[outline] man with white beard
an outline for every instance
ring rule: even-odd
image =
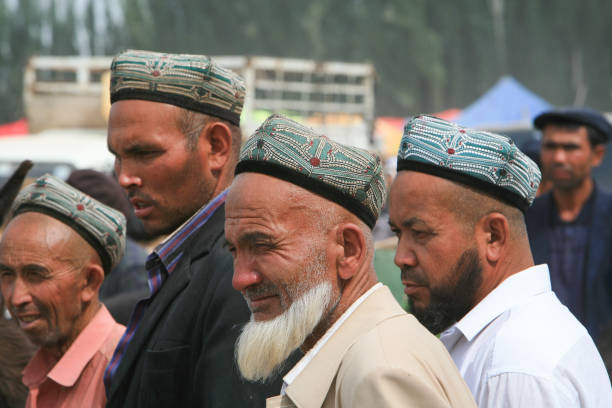
[[[297,123],[277,114],[267,119],[242,148],[235,178],[226,201],[226,243],[234,258],[233,286],[244,295],[252,314],[236,345],[236,359],[242,375],[249,380],[265,381],[273,377],[294,350],[300,348],[306,355],[283,377],[284,383],[280,396],[268,399],[267,407],[388,407],[395,406],[466,407],[475,406],[469,391],[441,343],[398,305],[387,288],[378,282],[373,266],[374,249],[371,230],[380,212],[386,194],[380,159],[366,151],[338,144]]]

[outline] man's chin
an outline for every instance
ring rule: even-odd
[[[293,302],[287,310],[280,315],[270,320],[257,322],[253,318],[246,325],[238,339],[236,346],[236,360],[242,376],[251,381],[259,381],[264,382],[274,377],[282,368],[288,357],[303,344],[320,322],[323,317],[323,311],[328,308],[332,294],[332,287],[330,282],[324,282],[311,289]]]

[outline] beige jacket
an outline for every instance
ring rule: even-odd
[[[472,396],[447,351],[437,338],[429,333],[413,316],[406,313],[397,303],[387,287],[383,286],[371,294],[347,319],[314,357],[306,367],[286,389],[286,395],[269,398],[266,407],[301,408],[336,407],[341,408],[370,407],[476,407]]]

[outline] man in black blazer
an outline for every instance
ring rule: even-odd
[[[128,193],[136,215],[142,220],[146,231],[153,235],[170,234],[148,257],[146,265],[151,296],[136,305],[125,334],[121,340],[104,374],[109,407],[239,407],[264,406],[265,398],[279,391],[280,382],[264,385],[247,382],[241,378],[235,366],[233,355],[234,345],[242,324],[248,321],[250,313],[242,296],[232,289],[233,260],[224,246],[224,200],[231,182],[240,145],[239,121],[245,90],[242,78],[205,56],[165,54],[130,50],[116,55],[111,67],[111,105],[108,134],[108,148],[115,156],[115,170],[119,183]]]
[[[537,198],[526,215],[529,239],[535,263],[548,263],[550,269],[552,289],[561,300],[587,329],[594,340],[598,339],[600,330],[612,321],[612,194],[601,189],[592,178],[590,170],[600,164],[604,156],[605,144],[612,136],[612,126],[602,114],[589,109],[570,108],[544,112],[535,118],[534,125],[542,131],[541,158],[542,172],[552,183],[552,191]]]

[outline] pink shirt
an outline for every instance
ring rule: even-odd
[[[92,320],[78,336],[60,360],[56,362],[46,353],[41,349],[35,354],[23,372],[23,383],[29,388],[29,392],[26,407],[30,408],[65,407],[104,407],[106,400],[103,378],[104,371],[126,327],[115,322],[105,306],[102,306]]]

